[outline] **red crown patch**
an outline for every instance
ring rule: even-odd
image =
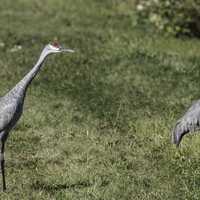
[[[61,47],[60,46],[58,42],[56,41],[52,43],[52,47],[53,46],[57,48]]]

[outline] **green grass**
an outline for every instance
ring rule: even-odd
[[[166,38],[139,30],[134,26],[135,22],[131,1],[85,0],[35,0],[31,1],[19,0],[2,0],[0,6],[0,22],[1,26],[0,37],[0,94],[4,94],[11,88],[26,74],[36,61],[42,48],[56,37],[66,46],[76,50],[75,54],[51,56],[29,89],[27,94],[23,116],[15,130],[11,134],[6,145],[6,174],[8,191],[0,194],[0,199],[46,199],[122,200],[183,199],[199,199],[200,193],[200,139],[199,135],[185,137],[179,150],[171,144],[171,131],[175,122],[194,100],[200,98],[200,42],[196,39],[182,39]],[[23,49],[14,52],[9,51],[19,44]]]

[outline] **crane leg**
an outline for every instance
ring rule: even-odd
[[[3,185],[3,191],[7,190],[6,189],[5,175],[4,166],[5,161],[4,158],[4,147],[5,141],[1,141],[1,145],[0,152],[1,150],[0,154],[0,158],[1,170]]]

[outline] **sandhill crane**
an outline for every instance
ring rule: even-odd
[[[50,44],[46,45],[41,54],[37,62],[34,67],[30,70],[30,72],[26,74],[22,80],[18,82],[14,88],[9,91],[6,95],[0,98],[0,160],[1,170],[3,185],[3,191],[7,190],[6,189],[5,175],[4,168],[4,149],[5,143],[11,130],[15,126],[17,122],[20,118],[23,111],[23,107],[24,101],[26,94],[27,89],[30,84],[39,71],[46,57],[51,54],[63,52],[74,52],[74,51],[70,49],[66,49],[61,46],[56,42],[54,44]]]
[[[200,100],[197,101],[192,104],[192,105],[183,116],[177,122],[172,132],[172,142],[178,146],[179,146],[180,143],[184,135],[188,133],[194,132],[200,130]]]

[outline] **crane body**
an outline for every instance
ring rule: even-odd
[[[23,110],[24,99],[25,99],[27,89],[30,84],[39,71],[44,61],[48,55],[56,53],[65,52],[74,52],[73,50],[69,49],[62,48],[58,43],[53,43],[55,44],[50,44],[46,45],[41,54],[36,64],[24,78],[16,84],[16,86],[12,89],[4,96],[0,98],[0,160],[1,170],[3,185],[3,191],[7,190],[6,189],[6,185],[4,168],[4,161],[5,163],[4,155],[5,143],[8,137],[11,130],[13,129],[20,118],[22,114]]]

